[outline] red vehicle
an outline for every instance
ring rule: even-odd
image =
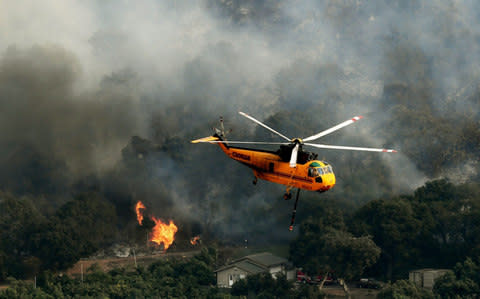
[[[295,282],[307,284],[305,283],[312,284],[320,284],[323,280],[323,275],[310,276],[300,270],[297,270],[297,278]],[[325,282],[325,284],[330,284],[334,282],[333,278],[332,273],[328,273]]]

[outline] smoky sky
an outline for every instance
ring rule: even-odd
[[[0,83],[1,90],[0,94],[2,143],[2,148],[8,152],[1,156],[6,157],[22,148],[32,148],[42,155],[52,156],[56,160],[62,160],[66,162],[68,170],[74,173],[86,174],[86,169],[100,169],[104,166],[112,165],[113,161],[119,156],[118,147],[124,145],[132,135],[140,131],[141,123],[133,92],[129,89],[128,74],[122,79],[122,73],[104,77],[97,90],[77,92],[74,85],[78,79],[80,64],[73,54],[58,46],[35,46],[22,51],[12,46],[6,50],[1,60]]]
[[[384,86],[409,84],[431,93],[431,107],[436,115],[448,115],[450,108],[478,114],[479,102],[467,96],[478,80],[480,56],[480,4],[475,1],[434,0],[320,1],[118,1],[46,1],[3,2],[0,6],[0,147],[2,169],[0,177],[5,187],[32,192],[54,191],[89,175],[108,178],[110,189],[117,187],[153,202],[161,201],[170,211],[208,220],[205,225],[222,225],[221,231],[246,231],[239,223],[252,223],[261,212],[268,213],[273,196],[282,192],[282,187],[266,185],[260,190],[244,192],[251,187],[249,171],[222,156],[218,148],[189,145],[189,139],[207,136],[221,114],[232,131],[231,138],[273,138],[237,114],[244,110],[262,121],[283,112],[288,120],[274,127],[292,137],[306,137],[359,114],[366,117],[361,123],[326,138],[324,143],[375,147],[392,146],[401,153],[395,157],[381,157],[378,165],[372,160],[371,165],[383,169],[397,179],[386,182],[397,192],[409,191],[423,184],[430,176],[422,171],[402,153],[402,142],[389,139],[378,131],[392,120],[384,98]],[[160,153],[135,166],[149,168],[142,171],[142,181],[122,177],[117,170],[125,160],[133,135],[150,141],[152,150]],[[334,162],[370,158],[350,153],[321,152],[321,157]],[[421,55],[420,64],[403,64],[401,57]],[[46,173],[45,177],[32,179],[35,172]],[[288,211],[286,204],[273,208]],[[338,188],[342,188],[341,173]],[[218,173],[209,177],[210,170]],[[172,152],[182,153],[177,158]]]

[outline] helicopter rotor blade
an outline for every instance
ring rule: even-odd
[[[392,149],[371,148],[358,147],[342,146],[337,146],[320,144],[304,143],[306,145],[324,149],[334,149],[347,150],[362,151],[381,152],[393,153],[397,153],[397,151]]]
[[[214,140],[210,140],[206,139],[208,140],[194,140],[194,142],[192,140],[192,143],[216,143],[233,144],[251,144],[270,145],[287,145],[290,143],[282,142],[266,142],[246,141],[232,141],[226,140],[228,141]]]
[[[355,122],[363,118],[362,116],[356,116],[352,118],[333,127],[323,131],[317,134],[303,139],[304,142],[312,141],[329,134],[344,127],[354,123]]]
[[[239,112],[239,114],[251,120],[261,126],[267,129],[281,137],[287,140],[287,141],[291,141],[291,139],[278,132],[271,128],[259,121],[243,112]]]
[[[291,168],[295,168],[296,167],[298,154],[300,144],[299,146],[298,142],[292,150],[290,162],[290,166]]]

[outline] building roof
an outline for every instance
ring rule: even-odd
[[[409,272],[427,272],[444,271],[451,271],[448,269],[440,269],[428,268],[424,268],[422,269],[412,270]]]
[[[271,267],[274,266],[288,263],[287,259],[280,257],[274,255],[268,252],[264,252],[262,253],[254,254],[246,256],[237,260],[237,261],[248,260],[249,260],[261,266],[267,267]]]
[[[233,268],[237,267],[238,268],[250,274],[255,274],[259,273],[264,272],[269,269],[255,264],[247,260],[243,260],[243,261],[236,262],[222,267],[216,270],[215,271],[215,272],[219,272]]]
[[[268,271],[270,267],[288,263],[287,259],[279,257],[267,252],[263,252],[265,253],[252,254],[233,261],[231,264],[221,267],[214,272],[217,272],[232,268],[233,267],[237,267],[251,274],[255,274],[263,272]]]

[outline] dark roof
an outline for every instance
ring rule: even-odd
[[[248,260],[265,267],[270,267],[278,265],[285,264],[288,262],[287,259],[280,257],[274,255],[268,252],[263,252],[265,253],[260,253],[246,256],[236,261]]]
[[[254,274],[266,271],[268,271],[268,268],[279,265],[288,263],[287,259],[279,257],[267,252],[262,253],[254,254],[243,257],[234,261],[230,264],[222,267],[216,270],[215,272],[222,271],[233,267],[237,267],[249,273]]]
[[[409,272],[438,272],[451,271],[448,269],[438,269],[428,268],[424,268],[422,269],[412,270]]]
[[[255,274],[267,271],[268,269],[255,264],[245,260],[237,262],[227,265],[216,270],[214,271],[217,272],[223,271],[225,270],[236,267],[250,274]]]

